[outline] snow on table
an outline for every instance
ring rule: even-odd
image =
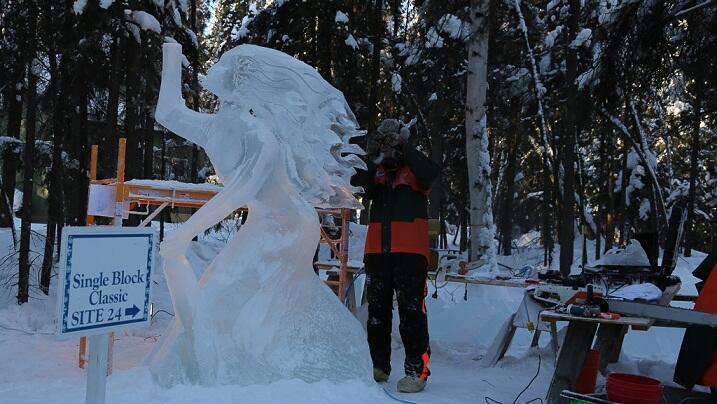
[[[123,182],[127,185],[133,185],[156,188],[197,191],[218,192],[223,188],[220,186],[208,183],[188,183],[171,180],[158,180],[136,179]]]

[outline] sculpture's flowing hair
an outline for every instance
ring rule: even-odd
[[[362,190],[350,185],[350,179],[355,173],[356,168],[366,169],[365,163],[357,156],[365,153],[358,145],[349,143],[351,138],[365,135],[365,131],[359,130],[357,121],[342,93],[330,85],[310,66],[282,52],[252,45],[241,45],[223,54],[203,80],[203,86],[218,96],[222,108],[249,108],[255,116],[265,124],[284,146],[282,152],[287,164],[289,177],[303,197],[315,207],[332,207],[361,208],[353,194]]]

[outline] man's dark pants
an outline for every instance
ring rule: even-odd
[[[364,257],[367,279],[368,310],[369,314],[367,323],[368,341],[374,367],[380,369],[389,374],[391,370],[390,366],[393,295],[396,292],[400,321],[399,329],[406,353],[406,357],[404,365],[406,374],[418,376],[425,380],[430,373],[427,366],[430,355],[429,340],[425,303],[427,272],[427,262],[425,256],[409,253],[392,253],[388,254],[368,254]]]

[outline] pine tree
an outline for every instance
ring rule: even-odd
[[[492,208],[492,192],[488,131],[485,104],[488,81],[487,69],[488,61],[488,34],[489,0],[471,0],[471,37],[468,42],[468,72],[466,90],[466,156],[468,164],[468,175],[470,195],[470,221],[471,261],[482,260],[491,267],[495,265],[494,238],[495,232]]]

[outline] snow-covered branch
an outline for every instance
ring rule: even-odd
[[[541,140],[541,146],[546,167],[550,169],[550,162],[552,158],[551,150],[548,146],[548,132],[543,105],[543,95],[546,91],[540,79],[532,48],[529,40],[527,28],[524,17],[521,10],[520,3],[521,0],[514,0],[514,4],[519,20],[519,26],[522,31],[528,54],[530,60],[536,98],[538,106],[538,115],[540,120]]]
[[[694,11],[700,8],[711,5],[711,4],[715,3],[715,0],[705,0],[703,2],[691,7],[679,11],[674,14],[675,19],[676,18],[686,14]]]
[[[659,181],[655,171],[640,143],[636,141],[630,132],[621,120],[608,112],[604,108],[600,110],[623,135],[624,139],[630,143],[637,156],[645,167],[648,174],[653,185],[652,187],[653,197],[660,212],[659,218],[665,226],[666,225],[667,219],[667,214],[664,199]]]

